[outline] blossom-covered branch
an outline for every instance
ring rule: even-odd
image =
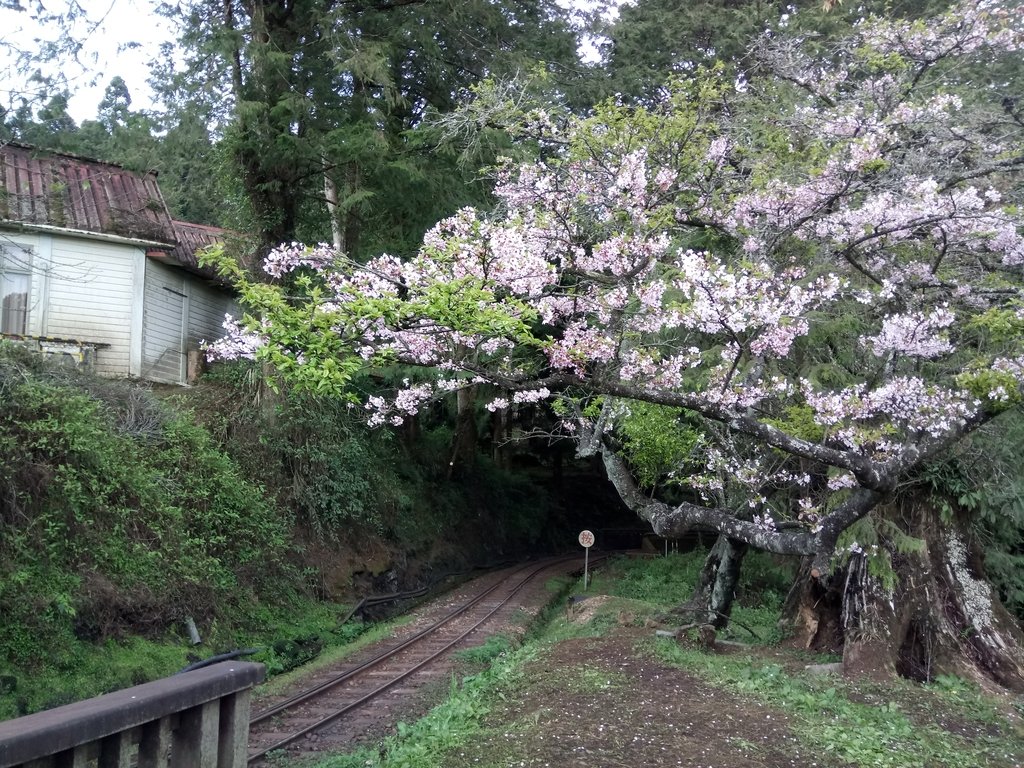
[[[779,128],[755,122],[764,108],[755,80],[746,96],[730,95],[730,110],[719,109],[728,87],[713,76],[677,83],[659,110],[605,104],[591,118],[544,123],[552,151],[543,162],[507,163],[496,171],[496,211],[461,210],[429,231],[417,256],[405,261],[386,255],[357,266],[326,247],[284,246],[267,257],[267,276],[289,284],[289,291],[236,276],[252,313],[215,347],[222,356],[253,356],[271,361],[288,379],[324,391],[343,389],[358,369],[403,361],[430,369],[432,374],[387,398],[377,395],[365,403],[371,424],[397,424],[432,399],[466,386],[495,385],[490,410],[551,401],[582,453],[600,453],[622,497],[663,532],[702,524],[770,551],[830,556],[839,536],[925,461],[1020,399],[1024,372],[1024,237],[1017,195],[1023,127],[1001,119],[982,80],[990,63],[1022,51],[1022,16],[991,2],[969,0],[928,25],[871,20],[831,53],[827,67],[790,42],[763,46],[764,61],[794,83],[817,81],[814,99],[795,88],[783,105],[776,87],[770,93]],[[669,505],[638,493],[615,438],[634,401],[678,409],[723,434],[701,442],[669,480],[690,490],[694,503]],[[733,488],[733,501],[722,503],[725,484]]]

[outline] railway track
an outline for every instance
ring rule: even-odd
[[[261,765],[270,753],[282,750],[313,752],[343,750],[371,724],[377,724],[405,698],[431,682],[441,679],[450,672],[454,650],[469,644],[498,618],[512,612],[518,605],[516,599],[540,577],[570,570],[566,565],[580,561],[578,557],[562,557],[506,569],[488,577],[476,591],[411,635],[396,641],[363,660],[321,673],[308,680],[306,688],[254,714],[250,722],[249,765]]]

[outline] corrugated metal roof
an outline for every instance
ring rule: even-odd
[[[197,254],[201,250],[217,243],[223,242],[231,234],[226,230],[216,227],[173,220],[172,224],[177,244],[171,252],[173,259],[181,264],[195,269],[199,269]],[[209,270],[203,269],[204,274]]]
[[[15,143],[0,144],[0,220],[19,224],[50,226],[154,241],[174,245],[176,240],[170,216],[158,185],[155,173],[135,173],[117,165],[56,152],[45,151]]]

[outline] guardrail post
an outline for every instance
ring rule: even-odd
[[[67,750],[56,755],[53,759],[53,764],[54,768],[87,768],[89,764],[89,757],[90,745],[83,745],[81,746]]]
[[[131,729],[113,734],[101,740],[98,763],[98,768],[130,768],[130,755],[132,743],[132,736],[136,734],[136,729]]]
[[[139,746],[139,768],[168,768],[168,758],[171,746],[171,717],[164,717],[143,725]]]
[[[247,689],[221,699],[218,756],[218,767],[223,768],[245,768],[247,764],[247,756],[246,743],[249,726],[251,691]]]
[[[263,679],[264,669],[259,663],[225,662],[15,720],[0,722],[0,768],[223,768],[244,768],[247,762],[246,747],[251,687]]]
[[[171,768],[217,768],[219,731],[219,700],[213,700],[181,712],[178,728],[173,731]]]

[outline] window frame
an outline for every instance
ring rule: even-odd
[[[32,293],[34,249],[28,245],[4,238],[0,243],[0,333],[7,335],[24,336],[28,334],[30,309]],[[8,294],[6,289],[7,277],[23,277],[25,290],[21,292],[12,291]],[[17,296],[20,292],[24,297],[23,306],[9,308],[4,306],[8,296]],[[7,321],[16,313],[20,313],[20,324],[12,324]]]

